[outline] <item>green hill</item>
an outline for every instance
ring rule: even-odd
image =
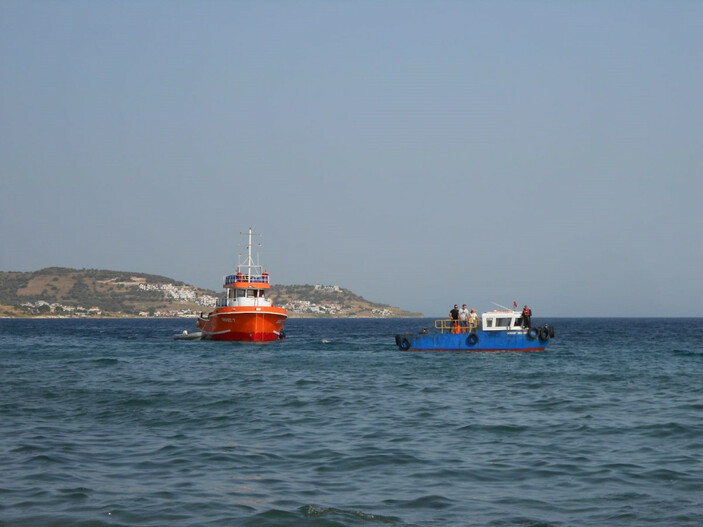
[[[192,316],[211,310],[220,294],[210,290],[202,289],[162,276],[138,273],[105,270],[52,267],[33,272],[0,272],[0,317],[36,316]],[[337,317],[388,317],[421,316],[421,314],[407,312],[395,307],[369,302],[350,291],[333,286],[289,285],[273,285],[269,294],[276,304],[287,308],[291,317],[302,316]]]

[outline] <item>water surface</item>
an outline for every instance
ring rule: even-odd
[[[138,320],[0,320],[0,526],[66,525],[275,526],[299,525],[496,526],[636,525],[703,526],[703,319],[555,319],[556,337],[544,353],[401,352],[394,344],[394,334],[432,326],[429,320],[288,320],[285,341],[267,344],[173,341],[172,334],[195,327],[193,321],[168,319]]]

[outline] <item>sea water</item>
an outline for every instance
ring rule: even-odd
[[[110,320],[0,320],[0,526],[383,526],[703,526],[703,319],[691,319],[559,319],[534,321],[555,324],[556,336],[547,351],[531,353],[405,352],[395,347],[394,334],[432,326],[428,319],[364,320],[288,320],[286,340],[265,344],[173,340],[174,333],[196,329],[193,321],[178,319]]]

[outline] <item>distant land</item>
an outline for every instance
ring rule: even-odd
[[[0,272],[0,317],[193,317],[213,309],[220,293],[211,290],[201,289],[167,277],[142,273],[91,269],[78,269],[52,267],[32,272]],[[393,306],[370,302],[348,290],[335,285],[272,285],[269,294],[275,304],[286,308],[290,317],[365,318],[422,317],[422,313],[409,312]]]

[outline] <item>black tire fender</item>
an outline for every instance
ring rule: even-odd
[[[545,327],[544,327],[540,329],[539,333],[539,337],[540,341],[547,341],[549,338],[549,329]]]
[[[528,329],[527,334],[528,339],[533,340],[538,337],[540,331],[536,328],[532,327]]]
[[[477,344],[479,339],[478,340],[478,336],[474,333],[472,333],[467,337],[467,341],[466,341],[468,346],[473,346]]]

